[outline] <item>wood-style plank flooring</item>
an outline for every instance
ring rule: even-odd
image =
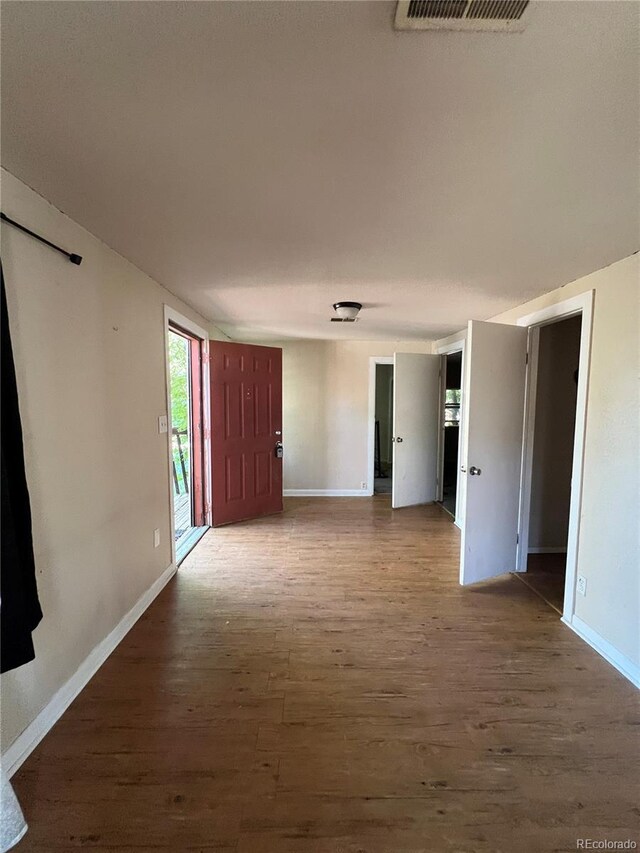
[[[563,611],[565,587],[566,563],[566,553],[551,553],[549,554],[529,554],[527,562],[527,571],[517,575],[518,579],[526,584],[561,615]]]
[[[534,853],[576,850],[576,838],[640,840],[637,691],[558,620],[557,614],[513,576],[465,590],[457,585],[459,533],[442,510],[434,506],[391,512],[387,496],[370,499],[290,499],[284,515],[209,531],[171,582],[13,779],[31,827],[19,853],[68,851],[270,853]]]

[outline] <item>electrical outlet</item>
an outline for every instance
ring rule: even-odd
[[[367,483],[364,481],[362,481],[361,484],[361,490],[366,490],[367,488]]]
[[[577,592],[583,596],[586,596],[587,586],[587,580],[585,576],[579,575],[577,581]]]
[[[159,434],[168,433],[168,419],[167,415],[161,415],[158,419],[158,430]]]
[[[160,530],[158,529],[154,529],[154,546],[155,548],[159,547],[160,543]]]

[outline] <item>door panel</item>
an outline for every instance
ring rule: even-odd
[[[213,527],[282,511],[282,458],[276,458],[276,443],[281,439],[282,423],[282,350],[275,348],[215,341],[210,341],[212,496]]]
[[[202,353],[202,340],[191,338],[190,343],[191,427],[191,449],[193,492],[192,499],[193,525],[197,527],[205,524],[204,499],[204,468],[203,435]]]
[[[464,505],[461,547],[460,584],[470,584],[515,570],[523,429],[527,336],[527,328],[486,322],[470,321],[465,349],[462,468],[466,482],[463,494]],[[480,472],[472,474],[472,466]]]
[[[436,499],[436,489],[439,419],[440,373],[440,356],[435,355],[408,353],[394,353],[394,416],[393,439],[392,494],[392,507],[397,508],[431,502]]]

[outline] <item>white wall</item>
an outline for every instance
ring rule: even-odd
[[[158,433],[157,417],[167,411],[163,319],[163,302],[205,327],[204,319],[9,174],[2,171],[2,209],[13,218],[84,258],[81,266],[73,266],[64,257],[9,226],[2,226],[2,254],[24,434],[27,475],[31,498],[38,586],[44,617],[34,634],[36,660],[2,676],[2,752],[32,721],[99,643],[171,564],[167,437]],[[154,549],[153,528],[160,528],[161,545]]]
[[[574,375],[579,363],[581,323],[581,317],[573,317],[561,322],[543,326],[540,331],[536,405],[533,448],[529,534],[529,547],[562,550],[567,546],[577,391]]]
[[[638,379],[640,368],[640,265],[637,253],[611,265],[492,318],[496,322],[514,324],[521,317],[587,291],[595,291],[585,444],[582,510],[578,551],[578,572],[588,579],[588,593],[576,598],[576,614],[586,625],[636,666],[640,663],[640,533],[639,515],[640,497],[640,391]],[[459,333],[446,340],[459,339]]]
[[[415,352],[431,352],[431,343],[327,341],[284,341],[273,344],[283,348],[283,404],[284,490],[360,490],[369,486],[368,450],[369,360],[371,356],[390,356],[396,351]]]

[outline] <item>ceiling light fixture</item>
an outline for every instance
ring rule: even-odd
[[[330,318],[332,322],[355,322],[358,314],[362,307],[361,303],[350,301],[342,301],[334,303],[333,307],[338,316]]]

